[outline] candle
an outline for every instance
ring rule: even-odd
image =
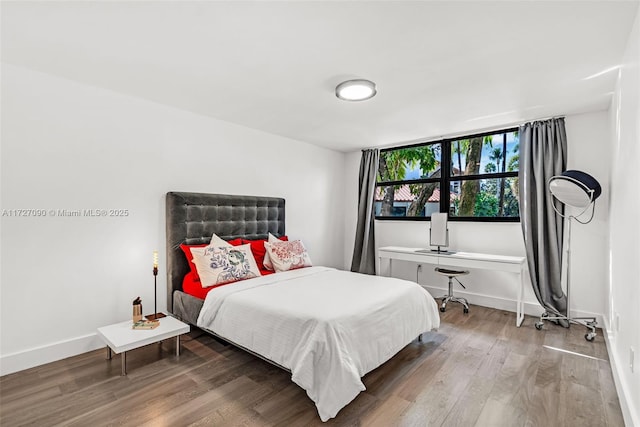
[[[158,267],[158,253],[159,252],[155,251],[153,253],[153,267],[157,269]]]

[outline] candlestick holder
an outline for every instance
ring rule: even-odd
[[[154,313],[149,315],[144,316],[148,320],[156,320],[167,316],[163,313],[157,311],[157,283],[158,267],[154,266],[153,270],[154,280]]]

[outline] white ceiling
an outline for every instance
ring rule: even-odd
[[[608,109],[615,82],[615,66],[619,66],[639,1],[433,1],[213,2],[188,2],[132,1],[128,2],[2,2],[2,60],[11,63],[246,126],[341,151],[394,144],[505,125],[551,116]],[[368,78],[378,83],[378,95],[367,102],[347,102],[336,99],[333,88],[348,78]]]

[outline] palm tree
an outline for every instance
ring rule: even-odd
[[[469,141],[468,139],[463,139],[465,140],[461,140],[455,141],[455,147],[453,151],[457,156],[458,170],[458,174],[459,176],[462,172],[462,167],[461,154],[464,150],[465,154],[468,149]],[[455,173],[452,174],[455,175]]]
[[[502,159],[503,157],[502,148],[498,147],[494,147],[496,148],[493,148],[489,156],[489,160],[495,161],[496,166],[496,170],[497,172],[501,172]]]
[[[501,168],[503,156],[502,148],[498,147],[492,149],[489,159],[496,162],[496,170],[501,173]],[[498,216],[502,217],[504,213],[504,208],[505,186],[505,182],[504,178],[500,179],[499,194],[499,206]]]

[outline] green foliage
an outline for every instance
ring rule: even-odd
[[[500,179],[489,179],[482,181],[479,193],[476,196],[473,211],[470,215],[474,217],[498,217],[500,213]],[[518,198],[514,190],[517,188],[517,178],[515,181],[509,180],[505,186],[503,217],[514,217],[519,216]],[[460,199],[453,199],[451,207],[451,213],[454,217],[460,215]]]
[[[505,217],[515,217],[519,216],[518,186],[518,178],[507,179],[507,184],[505,187],[504,214]]]
[[[518,171],[519,169],[519,144],[516,144],[512,152],[516,154],[510,158],[508,163],[507,166],[507,171],[511,172],[514,171]]]
[[[414,169],[417,167],[421,170],[421,177],[428,177],[440,165],[437,160],[440,156],[441,144],[430,144],[432,145],[419,146],[387,151],[381,153],[378,171],[378,182],[385,181],[400,181],[405,180],[407,171]],[[386,186],[382,202],[381,211],[384,215],[390,215],[393,209],[394,197],[394,193],[401,187],[397,185],[393,186]],[[413,184],[408,187],[418,201],[422,191],[426,191],[424,185]]]
[[[469,144],[469,139],[463,139],[461,140],[453,141],[451,144],[452,149],[452,153],[459,154],[466,154]]]
[[[417,196],[418,196],[424,185],[425,184],[409,184],[409,189],[412,195]]]
[[[476,200],[476,210],[473,216],[499,216],[500,191],[501,179],[490,179],[483,182],[481,186],[481,191]],[[518,199],[514,190],[517,186],[517,180],[515,183],[512,179],[508,179],[505,183],[504,188],[503,217],[514,217],[519,215]],[[479,202],[490,204],[479,211],[478,207]],[[495,199],[495,211],[493,205]],[[481,212],[488,213],[485,215]]]
[[[480,191],[476,197],[473,216],[478,217],[497,217],[499,210],[499,201],[495,194],[484,191]]]
[[[388,151],[381,153],[378,181],[395,181],[404,180],[406,175],[406,171],[419,167],[421,173],[421,177],[426,177],[436,169],[438,165],[436,158],[439,154],[441,149],[438,143],[433,145],[429,145],[417,147],[412,147],[396,150]]]
[[[519,216],[519,205],[518,200],[512,192],[508,192],[508,197],[505,197],[504,217],[515,217]]]

